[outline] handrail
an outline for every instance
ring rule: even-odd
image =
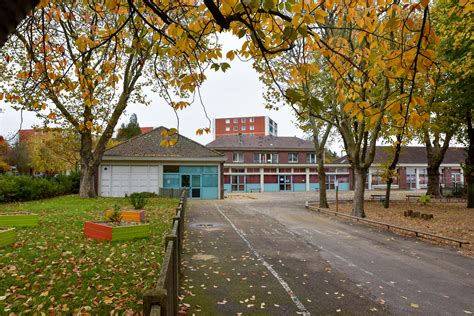
[[[143,311],[145,316],[154,315],[176,315],[178,308],[179,281],[181,274],[181,260],[182,246],[184,235],[184,220],[187,197],[187,191],[185,188],[180,195],[180,201],[171,225],[171,232],[165,238],[165,254],[161,270],[155,287],[145,292],[143,300]]]

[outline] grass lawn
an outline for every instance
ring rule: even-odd
[[[0,249],[0,315],[21,312],[26,313],[67,314],[83,312],[104,315],[114,311],[123,311],[117,314],[137,312],[142,310],[142,295],[145,290],[151,287],[158,277],[163,254],[164,236],[168,233],[178,200],[166,198],[150,198],[146,207],[146,220],[150,222],[151,234],[149,238],[130,241],[106,242],[86,239],[83,234],[84,220],[103,220],[103,210],[111,209],[114,204],[119,204],[125,209],[132,209],[132,205],[125,198],[106,198],[84,199],[71,195],[56,198],[22,203],[0,204],[0,212],[30,211],[40,215],[40,223],[38,227],[30,228],[17,228],[17,243]]]

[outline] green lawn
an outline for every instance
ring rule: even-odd
[[[0,212],[28,211],[40,214],[40,225],[34,228],[17,228],[17,243],[0,249],[0,315],[16,312],[33,313],[42,311],[46,313],[54,311],[64,314],[87,312],[94,314],[107,314],[112,311],[141,311],[142,295],[157,279],[162,261],[164,236],[169,230],[173,215],[178,203],[178,199],[158,198],[150,199],[145,207],[147,220],[151,226],[151,238],[120,242],[100,242],[86,239],[83,234],[83,222],[89,220],[102,220],[104,209],[111,209],[114,204],[119,204],[125,209],[132,209],[131,205],[125,198],[109,198],[83,199],[73,195],[44,200],[22,203],[0,204]]]

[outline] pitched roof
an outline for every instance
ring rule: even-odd
[[[281,150],[285,150],[314,151],[314,146],[312,142],[301,139],[297,137],[285,137],[268,135],[266,136],[257,136],[239,135],[235,136],[231,135],[220,137],[205,146],[218,150],[235,149],[274,150],[272,151]]]
[[[111,148],[104,153],[104,158],[111,157],[148,157],[185,158],[189,159],[196,158],[222,158],[223,155],[196,142],[184,136],[178,134],[178,141],[174,146],[164,147],[159,144],[166,138],[160,135],[164,129],[165,130],[170,131],[166,128],[161,126],[149,132],[132,138],[118,145]]]
[[[399,160],[399,164],[427,164],[426,147],[422,146],[405,146],[407,147],[402,147]],[[447,149],[447,150],[444,158],[442,164],[459,164],[466,159],[466,152],[464,148],[460,147],[451,147]],[[392,159],[394,152],[392,146],[377,146],[374,160],[374,164],[383,164],[388,162]],[[334,163],[347,164],[348,162],[347,156],[345,156],[340,158],[333,162]]]

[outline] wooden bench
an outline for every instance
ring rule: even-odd
[[[371,194],[370,199],[372,201],[385,201],[385,195],[383,194]]]
[[[252,193],[257,192],[261,192],[261,189],[259,188],[250,188],[249,191],[250,192]]]
[[[410,199],[416,199],[417,202],[422,195],[408,194],[404,197],[406,197],[406,201],[409,202],[412,200]]]

